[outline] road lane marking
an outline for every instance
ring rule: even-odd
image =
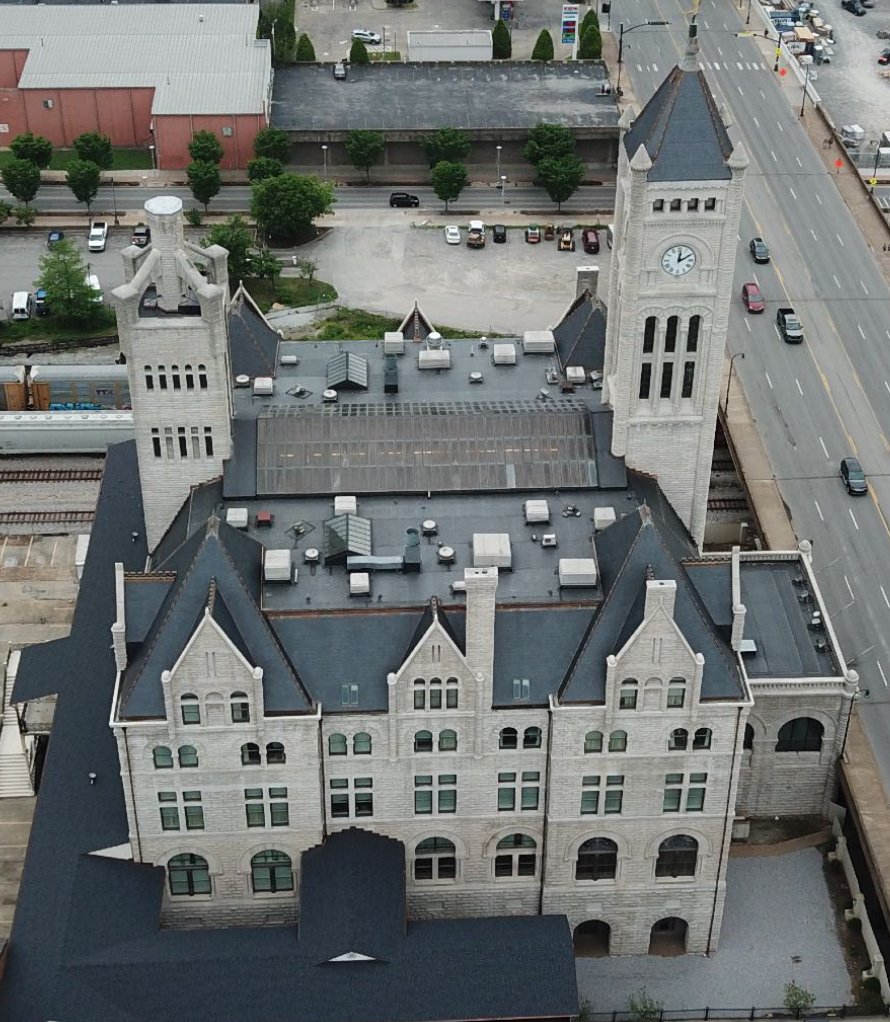
[[[773,150],[770,150],[770,154],[772,158],[777,163],[777,159],[776,155]]]
[[[658,73],[658,68],[656,64],[652,64],[652,69],[654,73]]]
[[[862,280],[860,280],[860,284],[862,288],[866,295],[867,297],[869,294],[868,289]]]
[[[852,509],[848,508],[848,513],[849,513],[855,527],[858,532],[859,527],[855,517],[852,511]]]
[[[820,518],[824,523],[824,519],[825,520],[818,502],[814,498],[814,503],[818,514]]]
[[[744,70],[743,64],[742,63],[737,61],[737,68],[740,70]]]
[[[881,666],[880,661],[876,660],[876,664],[878,668],[880,674],[885,687],[887,687],[888,683],[882,667]]]
[[[854,381],[859,388],[864,391],[861,381],[855,369],[851,369],[851,371]]]
[[[841,247],[845,247],[845,244],[843,240],[840,235],[836,233],[836,236],[838,241],[841,246]]]
[[[773,389],[773,385],[770,377],[768,373],[768,372],[765,371],[765,376],[767,381],[770,388],[771,389]],[[890,390],[890,387],[888,387],[888,390]]]
[[[781,123],[777,121],[777,126],[782,133],[784,133],[784,129],[781,124]]]
[[[888,609],[890,609],[890,600],[887,595],[886,591],[885,591],[883,586],[880,586],[880,590],[882,594],[885,603]]]
[[[837,276],[834,274],[832,274],[834,280],[838,288],[842,287],[841,286]]]
[[[811,227],[810,229],[810,233],[814,240],[818,242],[818,238],[815,232]]]
[[[857,323],[857,328],[859,333],[863,340],[867,338],[861,326],[861,324]]]
[[[795,382],[800,395],[803,396],[803,391],[800,383],[798,379],[796,378],[795,377]]]
[[[830,460],[830,456],[823,439],[820,435],[819,439],[820,446],[821,445],[826,458]]]
[[[802,163],[799,157],[796,156],[795,158],[800,168],[801,167],[802,169]]]
[[[814,193],[814,196],[819,204],[822,205],[822,201],[820,197],[817,193]]]
[[[743,90],[742,90],[741,86],[738,86],[737,84],[737,89],[740,95],[743,96],[744,96]]]
[[[795,192],[793,188],[789,186],[789,190],[793,199],[796,201],[797,197]]]
[[[716,70],[720,70],[720,66],[718,62],[713,62],[713,68]]]
[[[765,92],[764,94],[763,90],[759,90],[760,92],[761,97],[764,99],[766,99]]]
[[[855,602],[855,596],[852,590],[848,577],[844,574],[844,581],[848,590],[851,600]]]
[[[755,124],[755,126],[759,128],[760,127],[756,117],[752,117],[752,119]]]
[[[716,48],[720,56],[723,57],[723,53],[721,48],[718,45]]]
[[[749,323],[747,317],[743,321],[749,333],[751,332],[751,328]]]

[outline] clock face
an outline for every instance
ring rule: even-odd
[[[684,275],[694,268],[696,261],[696,256],[693,250],[685,245],[680,244],[671,247],[663,254],[661,262],[662,268],[667,274],[677,277]]]

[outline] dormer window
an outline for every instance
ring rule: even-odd
[[[183,725],[196,725],[201,723],[200,709],[200,705],[197,698],[194,694],[189,693],[183,695],[180,700],[181,708],[181,717]]]
[[[250,709],[247,694],[243,692],[236,692],[231,695],[230,701],[231,719],[233,723],[249,723],[250,719]]]
[[[639,687],[638,682],[634,679],[627,679],[621,683],[620,694],[619,709],[626,710],[635,709],[637,705],[638,691]]]

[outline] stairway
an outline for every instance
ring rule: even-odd
[[[30,765],[25,736],[21,734],[15,709],[11,705],[10,698],[14,680],[14,671],[18,661],[18,652],[13,652],[0,671],[0,690],[2,690],[2,716],[0,716],[0,799],[35,795],[31,776]],[[7,671],[7,666],[13,666],[13,671]]]

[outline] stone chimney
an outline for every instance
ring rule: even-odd
[[[669,617],[673,619],[677,585],[674,580],[647,580],[646,585],[646,590],[644,614],[644,618],[648,619],[660,607],[666,612]]]
[[[474,676],[483,678],[486,686],[490,691],[493,672],[495,612],[495,600],[498,583],[498,569],[494,567],[465,568],[464,577],[466,592],[466,658]]]
[[[589,292],[591,301],[597,298],[599,270],[598,265],[588,265],[576,267],[576,298],[581,296],[585,291]]]
[[[744,629],[746,614],[746,608],[741,599],[740,570],[740,547],[734,546],[731,553],[731,588],[732,608],[731,647],[736,653],[740,650],[742,641],[744,637]]]

